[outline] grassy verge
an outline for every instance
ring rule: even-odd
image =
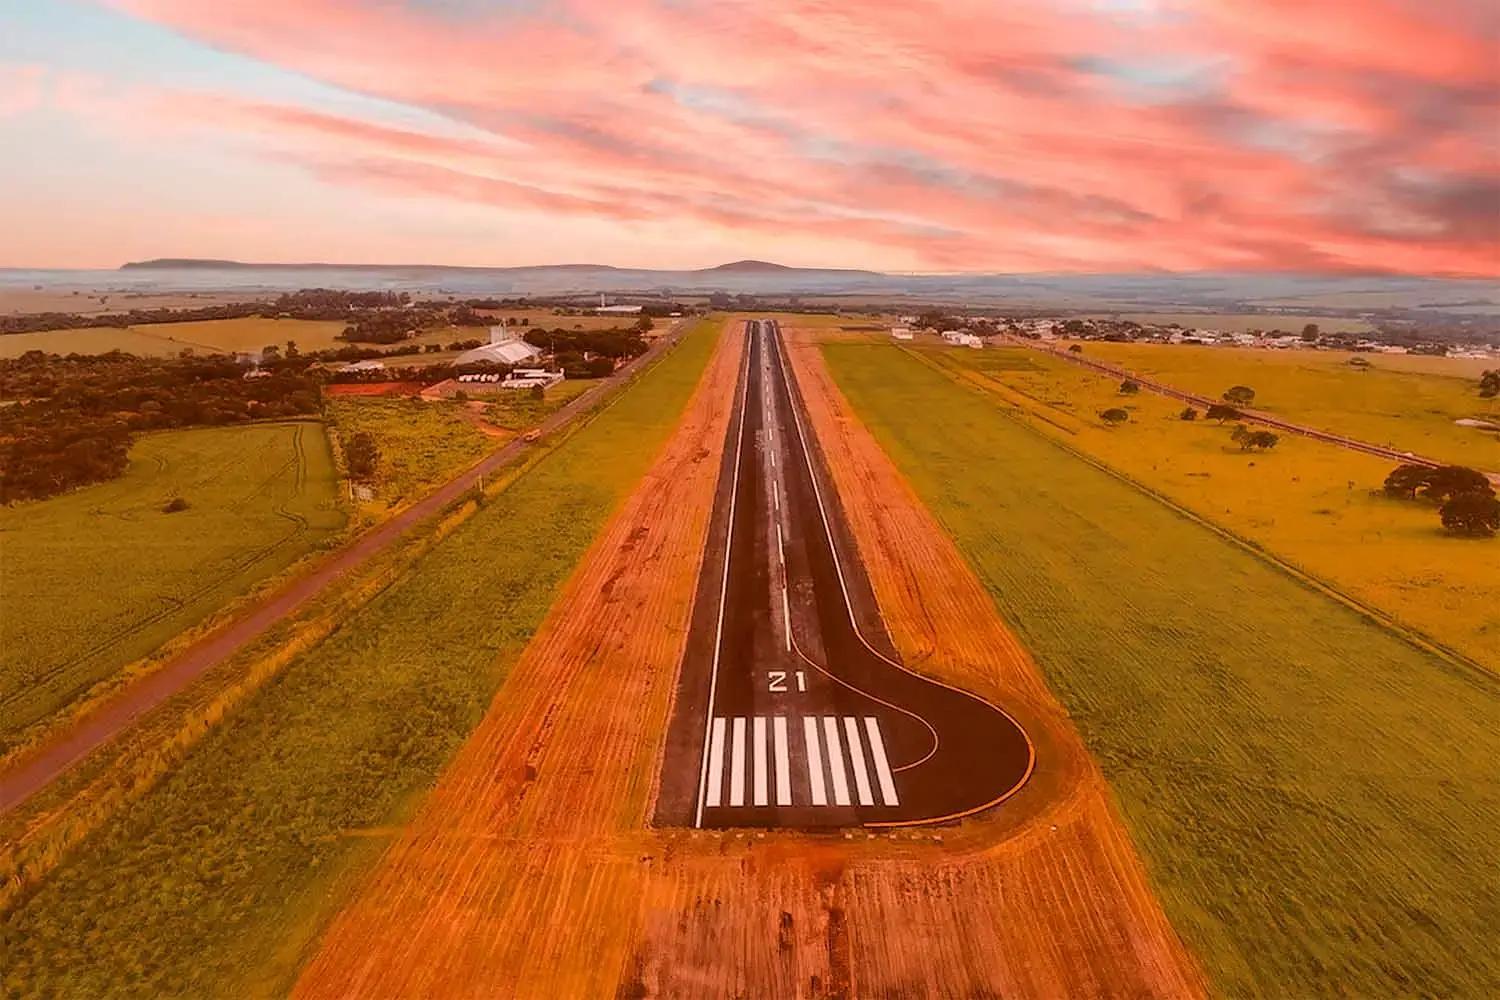
[[[1117,381],[1049,356],[1020,348],[973,350],[920,348],[917,356],[989,392],[996,405],[1027,417],[1040,430],[1131,477],[1409,627],[1500,672],[1500,574],[1494,571],[1500,543],[1458,539],[1444,533],[1434,505],[1391,500],[1375,492],[1393,465],[1388,461],[1293,435],[1284,435],[1272,452],[1247,454],[1229,438],[1233,426],[1207,420],[1181,421],[1182,404],[1153,394],[1120,395]],[[1115,428],[1106,427],[1097,414],[1113,406],[1128,410],[1130,422]],[[1350,370],[1343,378],[1360,382],[1370,374]]]
[[[0,942],[7,991],[86,996],[234,996],[285,991],[302,955],[374,849],[362,832],[397,823],[480,718],[509,666],[539,624],[563,582],[607,518],[643,474],[671,432],[712,351],[718,325],[705,323],[582,428],[541,459],[320,646],[298,659],[243,709],[220,725],[167,780],[116,816],[4,921]]]
[[[1229,996],[1486,996],[1500,980],[1500,771],[1500,691],[1489,679],[1426,653],[1117,479],[1069,454],[980,394],[892,347],[831,343],[824,355],[849,401],[959,545],[1071,713],[1111,784],[1170,918],[1200,957],[1219,991]]]
[[[0,606],[0,752],[29,726],[68,706],[87,690],[211,614],[233,598],[301,558],[338,530],[345,519],[336,504],[335,474],[328,444],[320,424],[303,421],[167,432],[144,436],[134,448],[124,477],[51,499],[0,510]],[[176,496],[189,506],[169,514],[161,508]]]

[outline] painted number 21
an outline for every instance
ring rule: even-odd
[[[769,671],[769,691],[773,693],[787,693],[787,687],[788,671]],[[803,692],[807,691],[805,671],[795,671],[796,691]]]

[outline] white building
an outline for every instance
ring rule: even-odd
[[[514,389],[525,389],[535,387],[548,388],[563,381],[566,377],[562,371],[549,371],[538,368],[516,368],[500,384],[501,388]]]
[[[958,346],[967,346],[973,348],[979,348],[983,346],[982,340],[978,336],[959,330],[949,330],[941,332],[941,337],[945,342]]]
[[[380,371],[385,369],[386,365],[383,361],[372,359],[367,359],[343,365],[339,370],[344,373],[354,373]]]
[[[540,357],[543,352],[538,348],[518,338],[503,326],[491,326],[489,330],[490,336],[489,344],[465,352],[455,359],[455,364],[460,365],[488,362],[509,365],[517,365]]]
[[[891,330],[891,335],[895,340],[909,341],[915,339],[912,330],[908,327],[893,327]]]

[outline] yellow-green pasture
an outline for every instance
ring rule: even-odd
[[[1230,437],[1234,424],[1181,420],[1182,403],[1143,391],[1130,397],[1119,394],[1117,381],[1049,356],[1021,348],[974,350],[920,347],[911,353],[988,392],[996,405],[1024,415],[1035,427],[1136,480],[1198,514],[1407,625],[1500,671],[1500,541],[1453,538],[1443,531],[1434,506],[1375,495],[1393,462],[1287,433],[1270,452],[1245,453]],[[1131,412],[1128,424],[1107,428],[1096,414],[1113,406]]]
[[[129,468],[121,478],[53,498],[0,509],[0,751],[13,742],[21,730],[67,707],[94,685],[200,621],[249,588],[300,558],[343,525],[330,450],[322,426],[311,420],[165,432],[143,436],[131,450]],[[168,514],[162,507],[178,496],[189,506]]]
[[[1484,400],[1478,397],[1476,362],[1395,355],[1359,354],[1369,368],[1352,367],[1350,353],[1297,350],[1282,351],[1203,346],[1092,342],[1082,345],[1087,356],[1214,399],[1232,385],[1248,385],[1256,391],[1253,408],[1325,430],[1444,461],[1500,471],[1500,436],[1456,425],[1455,420],[1484,416],[1500,423],[1500,399]]]

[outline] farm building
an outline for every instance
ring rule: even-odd
[[[382,371],[387,367],[383,361],[372,359],[368,359],[345,364],[338,370],[343,373],[357,373]]]
[[[514,336],[503,326],[490,326],[490,344],[464,352],[455,359],[455,364],[461,365],[488,362],[511,365],[523,363],[539,357],[542,353],[540,349]]]
[[[957,330],[942,331],[942,339],[949,344],[978,348],[983,346],[981,339],[975,335]]]
[[[538,368],[516,368],[501,384],[501,388],[515,388],[520,389],[538,387],[545,389],[564,381],[565,377],[561,371],[550,371]]]
[[[891,330],[891,335],[895,340],[909,341],[915,339],[912,330],[908,327],[903,326],[901,327],[893,327]]]

